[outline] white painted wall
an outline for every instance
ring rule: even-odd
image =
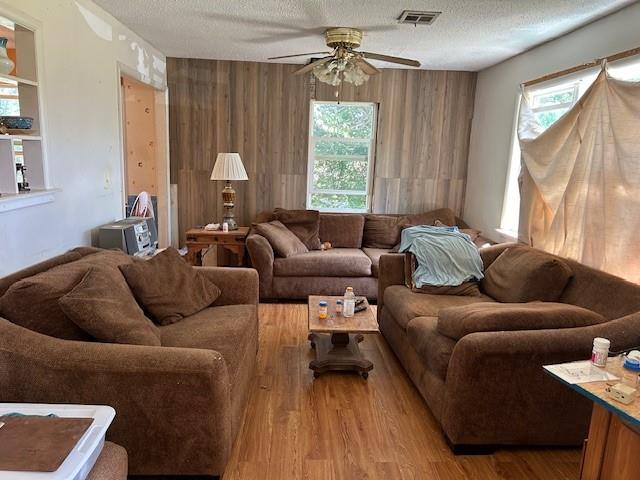
[[[471,133],[468,176],[464,214],[464,218],[470,225],[483,231],[485,236],[497,241],[503,240],[495,230],[499,228],[510,155],[517,100],[522,82],[590,61],[597,58],[640,46],[640,3],[636,3],[616,13],[590,24],[567,35],[519,55],[479,73],[476,91],[475,107]]]
[[[61,189],[53,203],[0,213],[0,276],[53,256],[75,246],[91,244],[91,230],[99,225],[123,216],[122,142],[119,100],[119,70],[161,89],[166,88],[165,57],[104,11],[88,0],[0,0],[0,14],[22,18],[39,27],[40,47],[39,78],[45,115],[46,154],[48,161],[49,185]]]

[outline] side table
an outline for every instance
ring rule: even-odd
[[[238,261],[238,266],[244,266],[245,244],[247,235],[249,231],[249,227],[238,227],[238,229],[226,232],[219,230],[206,230],[203,228],[195,228],[189,229],[186,233],[186,245],[188,249],[187,260],[191,265],[202,266],[202,251],[213,246],[221,247],[228,250],[237,255]]]
[[[552,371],[545,368],[545,372],[593,402],[593,407],[588,436],[584,443],[580,476],[580,480],[637,480],[640,466],[640,399],[636,398],[629,404],[619,403],[608,396],[606,390],[609,385],[617,383],[622,380],[608,381],[594,381],[586,383],[569,383]],[[626,371],[621,367],[622,357],[612,357],[607,362],[606,371],[621,379]]]

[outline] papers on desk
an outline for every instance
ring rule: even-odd
[[[619,378],[603,369],[593,365],[590,360],[581,361],[559,364],[543,366],[548,372],[570,384],[578,384],[599,381],[610,381],[619,380]]]

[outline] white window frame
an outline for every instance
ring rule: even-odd
[[[362,213],[371,211],[372,199],[372,192],[374,172],[376,138],[377,134],[377,127],[378,105],[373,102],[363,102],[325,101],[311,100],[310,104],[309,117],[308,165],[307,174],[307,188],[306,207],[309,209],[318,209],[310,204],[313,193],[366,195],[366,203],[365,208],[361,209],[335,208],[321,208],[320,211],[325,212],[354,213]],[[313,136],[313,119],[314,104],[338,104],[342,106],[371,105],[373,108],[372,131],[371,137],[368,141],[369,145],[367,159],[368,165],[366,183],[366,191],[328,190],[314,190],[313,185],[315,158],[315,146],[317,141],[332,141],[348,143],[366,143],[368,139],[358,139],[334,137],[317,137]],[[360,160],[363,156],[341,156],[339,158],[347,160]]]
[[[565,108],[570,109],[577,101],[579,97],[579,82],[567,85],[560,85],[555,87],[537,90],[531,95],[532,104],[535,104],[536,98],[546,96],[558,92],[571,91],[572,95],[572,101],[559,104],[555,104],[536,107],[532,106],[530,110],[534,113],[549,111]]]

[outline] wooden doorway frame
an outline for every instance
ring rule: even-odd
[[[142,78],[138,72],[131,70],[122,64],[118,64],[118,85],[121,153],[120,157],[122,204],[122,210],[123,218],[126,214],[127,196],[127,150],[125,130],[125,99],[123,94],[122,79],[125,78],[142,84],[154,91],[155,144],[157,152],[156,178],[157,190],[157,207],[156,214],[158,226],[158,239],[160,249],[171,245],[172,234],[170,187],[169,141],[168,132],[169,125],[168,112],[168,90],[166,86],[159,88]]]

